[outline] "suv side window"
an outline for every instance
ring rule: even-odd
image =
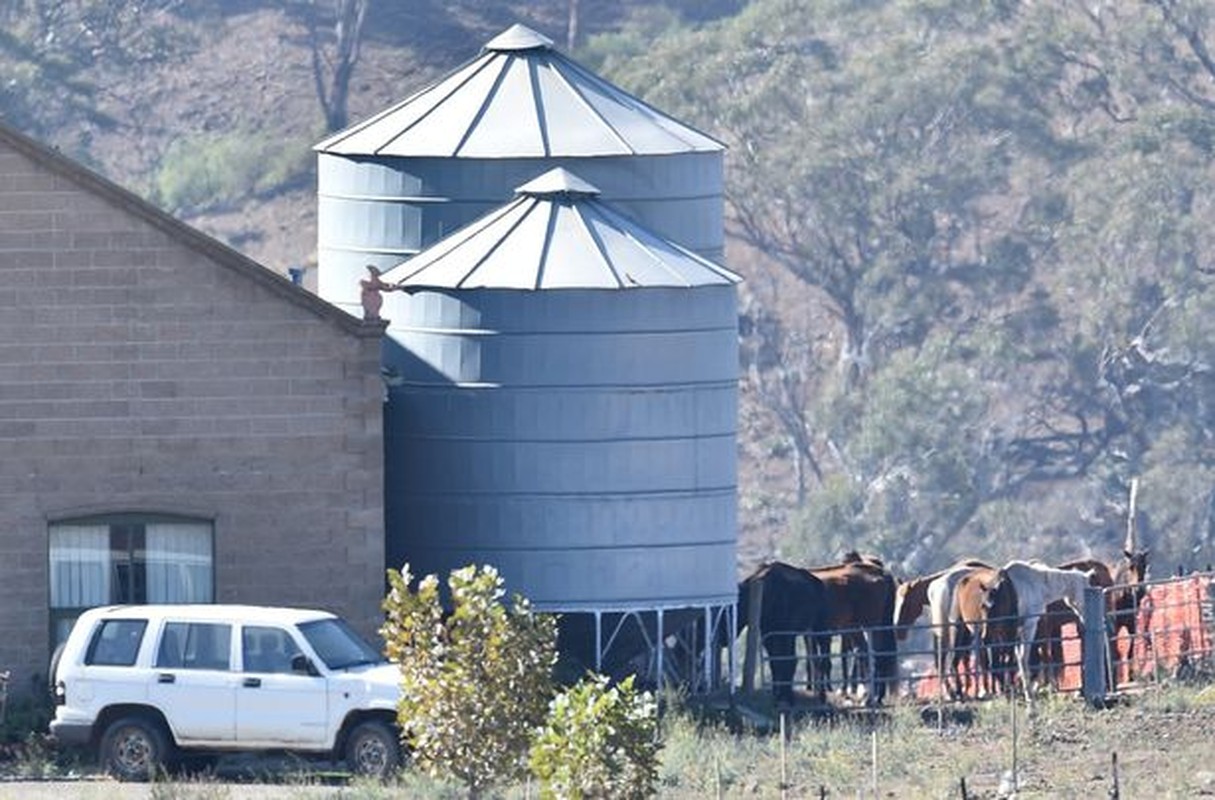
[[[156,668],[214,670],[228,670],[231,636],[231,624],[166,622],[157,653]]]
[[[111,619],[103,621],[96,631],[86,653],[84,664],[107,666],[131,666],[135,664],[140,644],[147,626],[147,620],[123,619]]]
[[[288,674],[292,673],[291,663],[293,658],[301,652],[290,635],[284,630],[278,628],[261,626],[245,626],[242,631],[242,647],[244,672],[254,672]]]

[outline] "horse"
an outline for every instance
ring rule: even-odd
[[[762,581],[763,592],[759,620],[760,635],[768,658],[773,680],[773,693],[778,703],[793,704],[793,679],[796,669],[796,640],[799,635],[807,637],[807,674],[815,687],[815,693],[819,703],[825,703],[826,689],[823,679],[827,669],[826,658],[820,655],[812,640],[826,629],[829,615],[829,601],[823,582],[809,571],[783,562],[770,562],[761,566],[739,584],[737,601],[738,633],[748,624],[752,585]]]
[[[862,647],[867,659],[871,660],[874,668],[869,674],[870,687],[869,702],[881,704],[888,689],[897,679],[897,648],[893,627],[896,580],[877,558],[849,554],[847,560],[842,564],[810,568],[810,572],[823,582],[828,600],[829,613],[826,632],[842,636],[842,649],[859,652]],[[829,646],[829,636],[816,638],[815,646],[825,651]],[[829,679],[829,659],[825,676]],[[849,676],[845,666],[845,682]]]
[[[1055,600],[1048,604],[1044,613],[1038,622],[1029,663],[1030,674],[1033,679],[1048,684],[1057,690],[1064,663],[1062,628],[1068,624],[1079,625],[1080,619],[1062,600]],[[1059,569],[1085,571],[1090,574],[1089,585],[1103,588],[1112,586],[1113,578],[1108,566],[1102,562],[1094,559],[1080,559],[1059,564]],[[1116,641],[1116,636],[1110,631],[1111,645]]]
[[[1092,572],[1054,568],[1040,562],[1010,561],[999,571],[997,582],[1011,581],[1017,600],[1017,610],[1015,622],[1015,652],[1018,672],[1022,677],[1022,686],[1027,702],[1032,702],[1027,662],[1037,629],[1037,621],[1045,611],[1049,603],[1060,599],[1080,619],[1084,592],[1089,583]],[[994,591],[997,587],[993,584],[988,591]]]
[[[986,563],[976,559],[965,559],[943,570],[903,582],[897,587],[894,615],[895,637],[900,641],[906,641],[911,627],[923,613],[926,606],[929,610],[934,652],[934,665],[944,688],[949,688],[945,683],[949,645],[948,620],[956,584],[962,576],[975,567],[990,567]]]
[[[1134,640],[1137,630],[1138,609],[1144,594],[1149,552],[1124,550],[1122,560],[1111,564],[1094,559],[1073,560],[1062,564],[1058,568],[1091,572],[1090,585],[1105,588],[1106,611],[1108,619],[1109,654],[1111,659],[1109,670],[1112,681],[1116,682],[1118,668],[1118,639],[1121,630],[1128,632],[1128,679],[1133,673]],[[1062,627],[1069,623],[1078,623],[1079,619],[1059,600],[1048,605],[1046,613],[1039,622],[1031,669],[1057,687],[1059,674],[1063,664],[1062,641]]]
[[[1017,614],[1017,599],[1012,581],[1002,580],[1000,571],[990,566],[974,566],[961,574],[955,587],[948,629],[948,648],[952,655],[950,670],[954,679],[956,696],[969,696],[972,680],[980,695],[991,695],[1007,685],[1011,664]],[[968,664],[966,685],[963,687],[961,666],[964,661]]]
[[[1114,646],[1110,652],[1116,662],[1110,664],[1113,679],[1117,678],[1116,639],[1121,630],[1126,630],[1128,638],[1128,650],[1126,660],[1128,681],[1134,675],[1134,645],[1137,632],[1138,611],[1147,590],[1146,582],[1149,563],[1149,550],[1123,549],[1124,558],[1115,564],[1112,571],[1113,585],[1106,593],[1107,603],[1112,619]]]

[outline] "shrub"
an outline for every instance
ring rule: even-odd
[[[220,205],[278,185],[308,171],[309,164],[298,155],[302,148],[248,131],[239,131],[220,135],[202,134],[176,139],[163,154],[160,166],[152,180],[151,197],[158,205],[177,213]]]
[[[407,564],[400,571],[388,570],[390,590],[385,600],[386,622],[381,630],[389,658],[400,666],[403,692],[398,711],[403,735],[419,769],[437,777],[451,776],[465,785],[474,798],[496,783],[519,779],[525,774],[530,737],[543,720],[552,691],[551,671],[556,661],[556,622],[551,616],[533,613],[526,599],[516,596],[510,610],[504,604],[503,580],[492,567],[468,567],[451,572],[448,582],[451,598],[451,614],[444,614],[437,577],[431,574],[419,581],[416,593],[410,590],[411,576]]]
[[[533,742],[530,755],[531,769],[541,783],[541,796],[547,798],[642,798],[653,795],[658,776],[657,706],[650,694],[636,692],[632,676],[615,686],[610,686],[606,676],[591,675],[552,700],[546,724]]]

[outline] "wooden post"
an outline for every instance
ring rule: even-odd
[[[1103,705],[1108,688],[1107,683],[1106,657],[1107,639],[1105,633],[1105,610],[1104,593],[1101,587],[1087,586],[1084,593],[1082,644],[1082,693],[1085,700],[1091,705],[1098,707]]]
[[[873,798],[879,798],[878,785],[878,754],[877,733],[875,727],[871,727],[871,779]],[[871,726],[873,724],[871,719]]]
[[[780,795],[782,800],[786,800],[788,787],[787,772],[786,737],[787,736],[786,717],[786,713],[780,712]]]
[[[1137,499],[1139,484],[1138,477],[1131,479],[1129,494],[1126,537],[1124,545],[1124,549],[1128,552],[1134,552],[1136,548],[1136,533]]]
[[[748,601],[747,635],[743,669],[742,684],[744,693],[754,692],[755,687],[755,675],[758,658],[759,645],[762,634],[760,626],[763,598],[763,580],[755,580],[750,583]]]

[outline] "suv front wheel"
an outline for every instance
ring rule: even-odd
[[[118,779],[132,781],[147,781],[165,768],[169,751],[168,739],[161,724],[140,716],[128,716],[117,719],[107,727],[101,739],[99,753],[103,768]]]
[[[379,779],[389,778],[400,766],[400,744],[395,730],[388,724],[379,720],[368,720],[358,724],[352,729],[347,737],[344,756],[348,769],[357,776]]]

